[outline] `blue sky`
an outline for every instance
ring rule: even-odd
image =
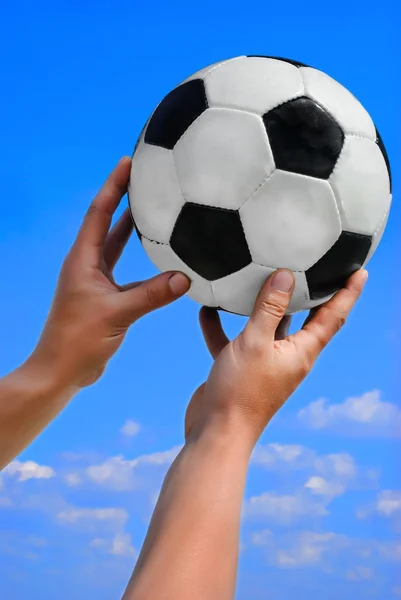
[[[400,54],[394,4],[387,0],[370,8],[364,3],[337,2],[336,7],[318,2],[267,5],[258,0],[245,5],[236,1],[148,3],[76,1],[54,3],[24,1],[3,8],[1,23],[0,169],[1,197],[0,248],[2,263],[0,374],[15,368],[33,349],[49,307],[61,262],[74,238],[82,216],[97,189],[121,155],[130,154],[145,120],[161,98],[190,73],[221,59],[242,54],[286,55],[324,70],[347,86],[369,110],[383,135],[394,170],[394,202],[387,231],[369,268],[370,278],[364,295],[344,330],[322,356],[315,369],[266,431],[251,464],[244,506],[238,600],[283,600],[315,597],[351,599],[355,596],[384,600],[401,595],[401,581],[395,580],[401,557],[401,484],[396,472],[399,447],[391,426],[401,416],[395,366],[399,350],[398,282],[396,256],[400,214],[399,140]],[[118,599],[132,570],[163,475],[182,441],[183,410],[195,387],[206,377],[211,363],[199,333],[196,304],[185,298],[136,324],[100,382],[82,393],[2,477],[0,485],[0,597],[20,600],[28,595],[42,600],[92,597],[101,600]],[[156,272],[134,237],[117,269],[120,282],[151,276]],[[245,324],[241,317],[222,316],[231,337]]]

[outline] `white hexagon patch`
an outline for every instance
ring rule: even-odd
[[[239,211],[251,253],[254,262],[274,268],[287,268],[293,271],[305,271],[318,261],[329,249],[341,234],[341,222],[333,192],[328,182],[310,177],[276,170]]]
[[[249,113],[225,109],[208,109],[194,122],[174,148],[174,154],[177,173],[182,192],[187,201],[222,208],[237,209],[245,202],[270,174],[274,169],[274,163],[266,132],[261,118]]]
[[[379,226],[385,214],[390,194],[390,180],[384,157],[378,145],[372,141],[355,136],[346,136],[343,149],[334,171],[329,180],[334,190],[340,210],[344,230],[356,233],[372,235]]]
[[[304,89],[302,78],[298,68],[288,63],[268,58],[250,57],[246,57],[227,63],[218,69],[209,73],[205,79],[206,90],[209,106],[214,107],[226,107],[253,112],[261,116],[275,107],[294,98],[303,95]]]
[[[142,143],[140,143],[133,159],[128,194],[132,214],[140,233],[149,239],[164,243],[168,243],[176,221],[185,201],[180,188],[176,174],[173,155],[172,151]]]

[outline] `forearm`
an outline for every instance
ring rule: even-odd
[[[247,470],[251,449],[248,444],[242,443],[240,437],[209,431],[186,444],[167,474],[149,529],[142,551],[123,600],[230,600],[234,598],[238,557],[240,518]]]
[[[75,394],[77,389],[58,382],[50,367],[42,366],[30,358],[26,363],[5,377],[0,380],[0,470],[26,448],[38,435],[58,414]]]

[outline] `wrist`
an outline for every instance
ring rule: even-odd
[[[62,365],[53,360],[47,359],[35,350],[23,364],[17,369],[18,375],[24,381],[28,383],[32,389],[36,389],[41,392],[41,395],[45,397],[49,396],[54,397],[67,394],[73,395],[80,389],[67,377],[63,371]]]
[[[248,462],[258,438],[251,427],[246,424],[239,418],[235,418],[234,415],[222,415],[218,417],[210,415],[207,421],[192,429],[186,440],[186,445],[197,443],[209,448],[213,451],[224,452],[226,448],[232,455],[241,456]]]
[[[79,350],[79,344],[73,344],[69,339],[62,335],[45,335],[41,339],[26,363],[26,367],[29,372],[35,374],[39,372],[49,386],[61,389],[70,389],[78,391],[96,381],[104,370],[104,366],[100,367],[97,364],[94,368],[90,369],[83,359]]]

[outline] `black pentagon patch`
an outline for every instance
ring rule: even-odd
[[[178,141],[188,128],[208,107],[205,88],[203,80],[199,79],[195,79],[179,86],[169,93],[158,106],[151,118],[145,136],[145,143],[169,149],[173,149]]]
[[[207,280],[212,281],[233,273],[243,268],[252,262],[252,260],[240,219],[238,211],[200,205],[188,202],[184,206],[176,222],[170,241],[170,245],[175,253],[194,271]]]
[[[343,287],[349,277],[363,266],[371,246],[372,240],[371,236],[344,231],[340,236],[336,242],[322,258],[305,273],[309,289],[310,299],[314,300],[323,298],[334,293]]]
[[[390,181],[390,194],[392,191],[392,176],[389,158],[387,152],[387,151],[381,136],[377,128],[376,127],[376,131],[377,143],[383,155],[384,159],[386,163]]]
[[[342,149],[344,140],[344,133],[334,119],[320,106],[314,101],[304,96],[285,103],[270,111],[262,117],[267,131],[277,168],[282,170],[324,179],[328,179],[332,173]]]
[[[309,65],[304,64],[304,63],[287,58],[273,56],[257,55],[248,55],[248,57],[268,58],[285,62],[289,63],[299,68],[300,67],[308,67]]]

